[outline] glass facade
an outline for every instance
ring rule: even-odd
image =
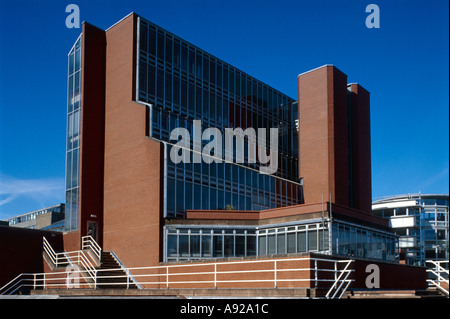
[[[332,254],[337,255],[378,260],[383,260],[395,262],[396,258],[395,250],[398,239],[395,235],[375,230],[341,222],[334,222],[332,226]]]
[[[166,239],[166,254],[165,258],[167,261],[186,260],[195,260],[215,258],[235,257],[256,256],[256,230],[253,228],[243,228],[245,227],[236,228],[210,227],[200,228],[192,226],[188,227],[169,227],[165,227]]]
[[[165,217],[182,216],[186,209],[223,209],[227,207],[245,210],[256,210],[302,203],[301,189],[298,178],[298,134],[295,124],[297,105],[294,100],[215,57],[153,24],[139,17],[138,29],[137,100],[150,104],[149,136],[166,144],[165,169]],[[201,120],[202,132],[207,128],[216,128],[222,132],[227,128],[255,129],[266,128],[266,136],[256,137],[270,148],[269,128],[278,128],[278,170],[272,175],[259,175],[260,163],[249,160],[248,146],[253,142],[244,137],[243,163],[194,163],[183,162],[176,164],[170,160],[169,153],[173,144],[177,142],[170,139],[170,132],[177,127],[184,128],[193,136],[193,120]],[[210,141],[202,140],[201,150]],[[190,150],[194,149],[194,142],[191,137]],[[225,154],[225,143],[221,143],[223,148],[221,154]],[[233,149],[233,159],[236,159],[236,150]],[[193,158],[192,150],[188,157]]]
[[[407,195],[388,198],[374,202],[373,209],[373,214],[390,220],[391,227],[394,233],[400,236],[399,243],[397,248],[403,252],[406,263],[412,265],[425,266],[428,259],[437,260],[448,260],[449,256],[448,244],[449,240],[449,202],[448,195]]]
[[[258,255],[275,255],[291,253],[316,252],[329,253],[329,236],[328,223],[315,222],[317,223],[313,223],[283,227],[273,227],[265,229],[260,229],[258,232]]]
[[[397,236],[370,228],[335,221],[331,223],[327,220],[311,220],[306,223],[274,226],[248,226],[216,225],[212,226],[188,225],[177,225],[165,226],[165,261],[194,260],[231,257],[282,255],[289,254],[315,252],[319,253],[361,258],[396,262],[395,249]]]
[[[166,216],[182,216],[187,209],[213,210],[230,208],[241,210],[259,210],[291,205],[300,203],[300,185],[287,180],[260,173],[256,170],[239,165],[228,163],[181,163],[175,164],[169,158],[169,147],[166,147],[166,191],[167,197]]]
[[[67,113],[67,128],[66,161],[66,209],[65,226],[66,230],[73,230],[78,228],[78,209],[79,187],[79,175],[80,157],[79,153],[80,145],[80,111],[81,89],[81,48],[82,38],[80,36],[69,53],[68,58],[68,90]]]

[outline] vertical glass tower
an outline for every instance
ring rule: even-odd
[[[66,230],[73,230],[78,228],[78,211],[79,189],[80,139],[80,116],[81,84],[81,48],[82,38],[80,36],[68,54],[68,90],[67,113],[67,128],[66,161],[66,209],[65,226]]]

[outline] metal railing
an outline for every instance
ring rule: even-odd
[[[101,248],[95,240],[89,235],[87,236],[82,237],[82,250],[89,249],[91,250],[98,259],[99,264],[101,261],[101,254],[102,250]]]
[[[68,252],[63,252],[55,253],[55,252],[45,237],[43,237],[43,247],[54,267],[78,266],[82,268],[81,274],[89,277],[95,288],[97,280],[97,270],[90,259],[88,257],[83,250],[80,250]],[[95,247],[95,246],[92,242],[96,244],[91,236],[86,236],[82,238],[82,248],[85,249]],[[92,250],[97,256],[96,251]],[[101,256],[101,250],[99,254]],[[73,273],[73,270],[70,272]]]
[[[71,276],[75,275],[83,276],[90,287],[96,288],[97,280],[97,270],[92,261],[86,254],[84,250],[90,250],[98,260],[99,265],[101,260],[101,248],[91,236],[83,236],[82,241],[81,250],[66,252],[55,252],[47,239],[43,236],[43,250],[45,255],[53,268],[57,269],[61,267],[67,267],[65,272],[60,271],[52,273],[23,273],[14,278],[0,289],[0,294],[13,294],[19,290],[28,289],[46,288],[46,283],[53,281],[59,281],[62,279],[58,275],[66,276],[68,280]],[[67,286],[67,283],[55,285],[58,287]],[[82,268],[80,269],[74,269],[74,265]],[[68,269],[69,265],[72,268]]]
[[[122,275],[116,275],[100,276],[104,278],[119,278],[124,279],[119,282],[110,283],[106,282],[95,282],[94,289],[99,287],[106,288],[110,285],[120,285],[128,289],[137,280],[142,287],[157,289],[182,288],[216,288],[283,288],[287,287],[296,288],[321,288],[327,291],[325,298],[341,298],[344,293],[354,279],[348,278],[354,270],[349,268],[353,260],[337,260],[317,258],[299,257],[296,258],[255,260],[186,264],[176,264],[148,267],[141,267],[98,270],[94,275],[98,276],[101,271],[126,270]],[[74,277],[74,272],[66,272],[39,274],[22,274],[33,276],[22,283],[37,289],[63,288],[86,288],[85,282],[77,287],[69,287],[67,280],[68,276]],[[307,267],[294,267],[295,262],[306,262]],[[77,272],[86,279],[88,271],[81,269]]]
[[[349,278],[350,274],[355,270],[353,269],[349,269],[350,265],[355,261],[353,260],[344,260],[338,262],[346,263],[344,269],[340,272],[338,277],[336,278],[338,273],[337,266],[337,261],[335,264],[335,280],[333,284],[327,293],[325,297],[328,299],[334,299],[336,298],[340,299],[347,289],[353,280]]]
[[[28,290],[32,289],[33,285],[34,282],[33,277],[34,274],[28,273],[22,273],[0,288],[0,295],[10,295],[14,294],[19,291],[24,290]]]
[[[143,289],[141,285],[139,283],[133,276],[130,272],[128,268],[125,267],[125,266],[120,259],[114,252],[115,251],[110,251],[111,256],[112,256],[117,263],[118,263],[122,270],[126,273],[127,277],[127,290],[130,286],[130,281],[131,279],[131,283],[135,285],[138,289]]]
[[[67,265],[72,263],[66,253],[62,252],[60,253],[56,253],[51,246],[45,237],[43,237],[43,249],[53,266],[57,268],[63,265]]]
[[[449,296],[449,272],[448,267],[449,261],[447,260],[438,261],[432,260],[427,260],[426,263],[434,266],[427,269],[429,277],[435,277],[427,279],[429,286],[437,288],[448,296]],[[445,269],[444,265],[448,266]]]

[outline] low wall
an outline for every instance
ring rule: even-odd
[[[423,290],[427,288],[427,276],[426,267],[420,267],[396,263],[370,260],[353,258],[354,261],[350,268],[355,270],[349,278],[354,280],[350,287],[356,289],[364,289],[371,288],[372,284],[379,283],[379,289]],[[338,260],[345,260],[345,257],[331,256],[327,256],[316,254],[311,254],[312,257],[323,257]],[[375,280],[377,275],[380,280]],[[366,281],[368,282],[370,287],[367,286]],[[368,265],[376,265],[376,267],[370,266]]]
[[[335,269],[342,270],[347,264],[347,259],[334,256],[315,254],[308,254],[303,256],[269,258],[265,259],[257,258],[220,261],[222,260],[209,261],[166,263],[159,267],[138,269],[131,269],[131,273],[144,288],[171,288],[175,289],[190,288],[308,288],[321,288],[326,289],[330,288],[336,278]],[[348,269],[354,269],[349,278],[354,280],[350,287],[356,289],[374,288],[371,283],[376,284],[375,288],[386,289],[422,290],[427,288],[426,278],[427,278],[426,268],[393,263],[355,259]],[[373,272],[375,268],[377,273]]]
[[[45,231],[6,226],[0,226],[0,288],[21,273],[40,273],[44,271],[42,254],[43,248],[43,237],[45,236],[54,249],[62,250],[63,246],[62,233]]]

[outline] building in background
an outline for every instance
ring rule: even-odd
[[[399,248],[402,258],[407,264],[425,266],[425,260],[449,260],[449,195],[437,194],[418,194],[400,195],[382,198],[374,201],[372,205],[373,215],[388,219],[390,227],[399,237]]]
[[[9,218],[5,220],[6,224],[10,226],[15,227],[34,229],[42,229],[47,230],[62,231],[64,230],[65,210],[65,204],[61,203],[61,204],[56,205],[38,210],[22,214]]]

